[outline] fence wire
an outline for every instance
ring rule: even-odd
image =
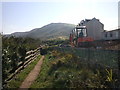
[[[119,59],[120,51],[118,50],[107,50],[97,49],[83,48],[77,48],[65,47],[59,48],[61,47],[58,47],[54,49],[58,50],[62,52],[71,53],[78,56],[82,59],[85,60],[93,60],[94,62],[98,62],[102,64],[111,68],[118,69],[119,67]]]

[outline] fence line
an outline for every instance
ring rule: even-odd
[[[27,66],[33,61],[35,60],[40,53],[39,50],[39,46],[37,49],[26,52],[27,57],[26,55],[25,60],[27,60],[23,63],[24,62],[20,62],[17,68],[14,73],[10,74],[6,80],[4,81],[6,82],[10,81],[14,76]]]
[[[98,62],[106,66],[116,69],[118,69],[119,65],[118,64],[118,59],[119,53],[118,55],[119,50],[108,50],[96,49],[78,48],[64,47],[58,48],[60,47],[57,47],[53,49],[58,50],[62,52],[71,53],[78,56],[82,59],[85,60],[83,59],[90,60],[96,62]]]

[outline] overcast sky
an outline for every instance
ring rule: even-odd
[[[107,30],[112,30],[117,28],[118,26],[118,0],[102,1],[98,0],[95,1],[95,0],[90,1],[90,0],[81,1],[81,2],[75,0],[75,1],[68,2],[61,1],[63,2],[54,2],[56,1],[49,2],[27,2],[2,2],[2,30],[4,34],[9,34],[15,32],[22,32],[31,30],[35,28],[39,28],[50,23],[57,23],[59,22],[64,23],[68,23],[77,25],[81,20],[86,19],[91,19],[95,17],[96,18],[100,20],[104,25],[104,29]]]

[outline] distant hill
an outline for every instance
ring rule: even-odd
[[[53,23],[46,25],[40,28],[36,28],[30,31],[26,32],[16,32],[9,35],[9,36],[22,37],[26,37],[37,38],[42,40],[51,39],[62,38],[60,39],[68,38],[70,33],[74,28],[75,25],[71,24],[61,23]]]

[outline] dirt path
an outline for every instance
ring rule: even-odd
[[[41,67],[44,57],[43,55],[41,58],[35,66],[33,70],[30,72],[26,78],[22,83],[20,87],[21,88],[29,88],[30,86],[37,77],[40,71]]]

